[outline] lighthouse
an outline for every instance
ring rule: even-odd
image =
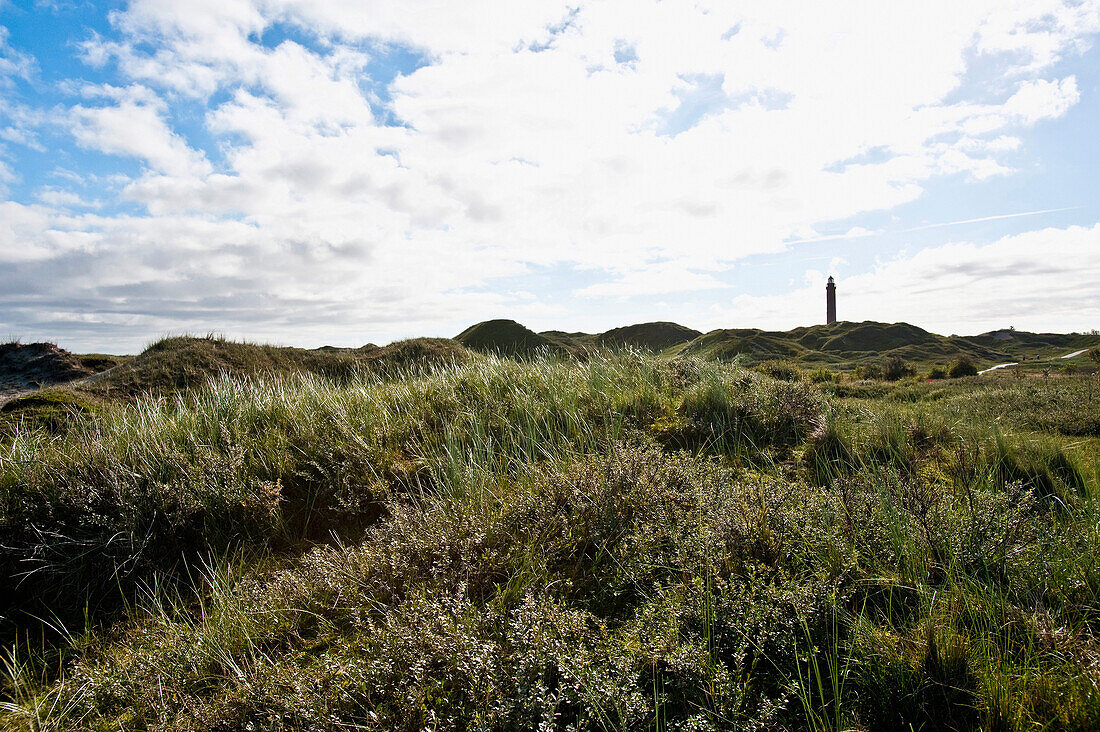
[[[826,298],[827,320],[827,324],[832,324],[836,322],[836,286],[834,282],[834,278],[830,275],[826,287]]]

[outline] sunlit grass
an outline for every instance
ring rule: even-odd
[[[492,357],[334,379],[319,375],[228,376],[169,396],[106,403],[55,428],[17,429],[0,444],[0,552],[6,577],[20,588],[7,602],[2,724],[17,729],[348,729],[802,729],[1091,729],[1100,721],[1100,512],[1094,434],[1077,429],[1092,417],[1087,378],[1045,384],[897,385],[875,396],[828,396],[833,380],[785,381],[735,367],[625,352],[516,361]]]

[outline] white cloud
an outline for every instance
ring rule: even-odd
[[[1100,323],[1100,298],[1094,285],[1100,276],[1100,224],[1091,227],[1047,228],[1002,238],[987,245],[956,241],[878,264],[870,273],[837,277],[838,318],[852,321],[909,322],[941,334],[974,334],[1011,325],[1024,330],[1047,330],[1054,321],[1064,330],[1086,331]],[[783,329],[822,321],[824,310],[824,272],[807,271],[807,286],[791,292],[763,297],[739,296],[729,308],[714,308],[707,323],[712,328],[728,322],[751,323],[759,327]]]
[[[32,57],[12,47],[9,42],[10,32],[6,27],[0,25],[0,90],[11,85],[14,78],[29,80],[36,69],[36,65]]]
[[[694,272],[677,262],[662,262],[625,272],[614,281],[595,284],[578,290],[575,294],[584,297],[621,297],[642,294],[662,294],[686,291],[701,291],[725,288],[729,286],[709,274]]]
[[[119,75],[115,85],[90,87],[63,119],[82,147],[141,160],[145,171],[119,186],[126,200],[145,206],[149,216],[69,215],[64,195],[47,193],[17,213],[25,256],[0,247],[3,262],[54,257],[64,273],[76,251],[86,258],[72,286],[92,303],[112,288],[155,288],[224,304],[224,319],[253,327],[280,307],[294,307],[301,322],[420,322],[483,315],[509,298],[482,294],[493,280],[558,265],[606,275],[581,291],[588,298],[691,291],[720,285],[714,274],[751,254],[781,251],[794,239],[818,239],[821,224],[914,201],[940,176],[961,175],[976,181],[1011,174],[1022,128],[1065,114],[1081,97],[1074,75],[1050,80],[1052,64],[1082,48],[1100,27],[1099,2],[1065,5],[1057,0],[810,3],[605,0],[584,3],[471,0],[467,2],[248,0],[136,0],[111,14],[114,31],[82,45],[85,60]],[[974,55],[999,58],[1010,89],[996,98],[956,99]],[[395,43],[417,50],[427,64],[381,89],[371,75]],[[183,308],[158,316],[153,293],[126,305],[149,326],[186,327],[217,312]],[[201,145],[172,115],[200,106]],[[290,29],[278,45],[258,42]],[[116,266],[101,284],[87,278]],[[856,226],[845,237],[874,233]]]
[[[1058,81],[1039,80],[1022,84],[1016,93],[1004,104],[1005,113],[1019,117],[1025,124],[1033,124],[1040,120],[1060,117],[1079,101],[1080,95],[1074,75]]]
[[[42,203],[55,209],[90,208],[98,208],[102,206],[101,202],[87,200],[78,194],[68,190],[50,186],[45,186],[36,193],[36,199]]]
[[[143,161],[156,172],[179,176],[203,175],[211,171],[211,167],[203,154],[190,148],[180,136],[173,132],[163,117],[164,105],[156,95],[146,87],[136,85],[123,89],[106,86],[89,90],[89,94],[105,96],[117,104],[92,107],[77,105],[70,110],[69,119],[72,125],[72,133],[80,145],[106,153],[134,157]]]

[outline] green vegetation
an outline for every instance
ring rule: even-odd
[[[407,342],[399,347],[302,351],[189,338],[162,342],[84,389],[41,392],[5,405],[0,434],[0,571],[17,592],[5,593],[0,727],[14,729],[653,729],[1096,729],[1100,716],[1100,387],[1092,376],[853,382],[827,370],[774,362],[752,369],[691,357],[590,350],[581,360],[544,351],[520,360],[468,352],[449,341]]]
[[[978,336],[940,336],[905,323],[839,322],[829,325],[818,325],[781,332],[772,332],[755,329],[715,330],[669,351],[708,359],[751,363],[778,359],[795,361],[805,366],[827,365],[835,369],[854,370],[860,366],[874,378],[882,378],[880,371],[891,358],[918,368],[946,368],[948,364],[961,359],[988,365],[1016,361],[1065,364],[1061,358],[1071,352],[1097,345],[1098,337],[1088,335],[1035,334],[1013,331],[999,331]],[[1083,354],[1075,359],[1087,360]]]
[[[915,374],[915,369],[907,362],[899,356],[893,355],[886,358],[883,368],[883,377],[889,381],[895,381]]]
[[[481,352],[512,356],[530,356],[542,352],[562,352],[567,350],[568,336],[562,334],[552,339],[536,333],[515,321],[502,319],[482,322],[471,326],[455,337],[455,340],[470,349]]]
[[[311,350],[230,341],[220,337],[170,337],[154,343],[139,355],[126,360],[115,367],[92,376],[79,385],[80,390],[103,396],[132,398],[147,393],[166,394],[199,386],[222,374],[245,375],[307,373],[345,381],[364,371],[401,370],[409,365],[460,362],[469,355],[465,348],[451,340],[422,338],[396,342],[384,347],[369,345],[356,349],[326,348]]]
[[[961,357],[952,364],[948,372],[949,378],[959,378],[978,375],[978,369],[970,359],[965,357]]]
[[[771,332],[754,329],[713,330],[678,349],[680,354],[727,361],[740,357],[752,362],[770,359],[792,359],[809,364],[824,364],[847,369],[873,361],[880,365],[884,358],[898,358],[909,362],[930,363],[964,355],[981,360],[993,360],[1005,355],[986,346],[976,344],[965,338],[946,338],[905,323],[888,324],[869,322],[840,322],[828,325],[818,325],[781,332]]]
[[[791,382],[801,380],[803,372],[795,362],[775,360],[776,361],[764,361],[754,367],[754,370],[767,375],[774,379]]]
[[[689,342],[703,334],[698,331],[671,322],[653,322],[616,328],[601,334],[595,340],[596,345],[606,348],[614,348],[627,346],[659,352],[678,345]]]
[[[6,437],[12,438],[22,433],[32,432],[40,429],[53,433],[58,433],[63,431],[80,417],[95,413],[100,401],[87,394],[63,387],[54,387],[37,390],[26,395],[12,399],[0,406],[0,434]]]
[[[838,370],[863,379],[901,380],[927,370],[931,379],[948,372],[954,362],[985,366],[1020,361],[1014,371],[1020,375],[1071,374],[1088,366],[1088,347],[1100,348],[1097,335],[1035,334],[1006,330],[970,337],[942,337],[905,323],[842,322],[773,333],[752,329],[717,330],[704,334],[674,323],[656,322],[632,325],[597,334],[546,331],[539,334],[512,320],[493,320],[472,325],[453,339],[419,338],[379,347],[299,349],[229,341],[219,337],[176,337],[160,340],[135,357],[97,354],[75,355],[46,343],[0,345],[0,402],[31,389],[68,383],[70,389],[108,398],[129,398],[148,392],[166,393],[193,388],[220,374],[310,373],[337,379],[350,378],[361,371],[392,371],[408,365],[461,362],[472,352],[528,358],[545,353],[583,355],[605,349],[632,348],[672,356],[687,356],[739,365],[757,365],[764,369],[786,368],[786,375],[770,374],[787,381],[804,371],[818,382],[834,380]]]

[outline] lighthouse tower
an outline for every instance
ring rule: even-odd
[[[826,287],[827,324],[832,324],[836,322],[836,286],[834,282],[834,278],[830,275]]]

